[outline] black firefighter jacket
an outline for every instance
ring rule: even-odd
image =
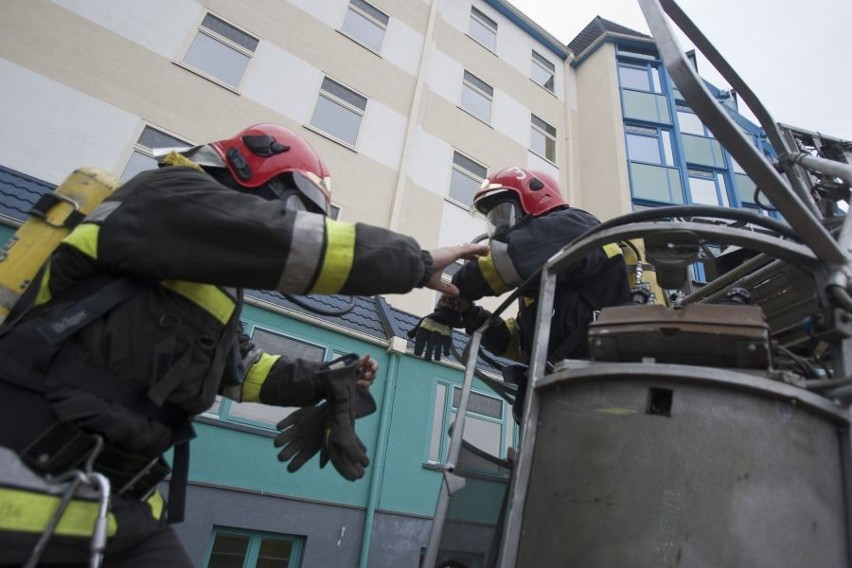
[[[373,226],[340,222],[316,214],[284,210],[283,203],[228,189],[200,170],[179,166],[144,172],[125,183],[66,237],[50,259],[39,285],[35,305],[19,326],[48,312],[73,290],[85,289],[88,282],[129,277],[149,284],[71,337],[49,361],[27,361],[23,348],[9,354],[48,376],[50,404],[60,419],[106,435],[107,440],[129,451],[157,456],[173,443],[171,430],[163,424],[54,377],[60,375],[56,361],[82,361],[86,368],[146,392],[151,402],[176,406],[191,416],[209,408],[218,393],[239,400],[275,404],[312,404],[316,395],[306,383],[303,392],[281,393],[275,377],[298,375],[311,363],[251,350],[251,364],[240,365],[249,350],[241,338],[239,320],[242,288],[273,290],[295,294],[340,294],[365,295],[408,292],[422,281],[430,259],[413,239]],[[0,344],[13,345],[14,330]]]
[[[468,262],[454,275],[453,282],[459,289],[461,297],[473,302],[485,296],[498,296],[519,286],[544,265],[546,261],[569,243],[599,223],[593,215],[581,209],[565,207],[538,217],[527,216],[505,232],[492,238],[490,254]],[[592,252],[560,274],[557,278],[548,355],[550,361],[587,356],[586,335],[594,313],[604,307],[628,302],[630,297],[627,274],[620,248],[613,244]],[[536,278],[526,286],[519,300],[518,318],[498,321],[483,334],[483,346],[494,353],[527,363],[532,351],[536,313],[536,303],[541,280]]]

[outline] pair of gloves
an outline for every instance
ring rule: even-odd
[[[366,445],[355,435],[355,420],[372,414],[376,409],[375,401],[366,389],[358,388],[356,384],[359,357],[352,353],[325,364],[317,371],[318,379],[324,384],[326,400],[317,405],[304,407],[287,416],[276,425],[281,432],[275,437],[274,446],[282,449],[278,455],[279,462],[288,462],[287,471],[295,472],[314,456],[320,452],[320,467],[324,468],[329,461],[345,479],[352,481],[362,478],[369,463]]]
[[[452,328],[463,328],[470,334],[483,323],[490,313],[478,306],[465,300],[442,296],[433,312],[420,320],[417,325],[408,332],[408,337],[415,340],[414,351],[415,356],[421,356],[428,361],[435,360],[440,362],[442,355],[449,356],[452,343]]]

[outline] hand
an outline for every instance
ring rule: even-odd
[[[369,389],[375,379],[378,368],[377,362],[371,359],[371,355],[367,354],[358,360],[356,372],[356,385],[362,389]]]
[[[476,244],[467,243],[453,246],[444,247],[430,251],[433,264],[432,266],[433,272],[425,287],[439,291],[448,296],[453,297],[458,296],[459,292],[456,286],[448,282],[443,282],[441,278],[444,269],[458,259],[474,260],[479,256],[487,254],[490,250],[488,245],[484,243]]]
[[[439,305],[434,312],[421,319],[415,327],[408,332],[408,337],[415,339],[414,352],[416,356],[423,356],[425,360],[430,361],[434,358],[437,362],[441,360],[442,355],[449,355],[452,342],[452,328],[461,325],[460,313],[451,307],[443,306]]]

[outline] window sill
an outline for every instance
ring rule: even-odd
[[[468,33],[465,33],[465,35],[481,47],[491,54],[495,56],[497,56],[496,51],[491,49],[487,46]]]
[[[335,31],[344,37],[353,42],[374,55],[380,58],[382,58],[380,51],[377,51],[363,43],[356,38],[352,36],[344,31],[340,29],[336,29]]]
[[[180,61],[172,61],[172,63],[197,76],[207,80],[221,87],[238,95],[241,94],[238,87],[228,84],[200,70],[190,66]]]
[[[310,124],[303,124],[304,128],[333,142],[353,152],[358,153],[358,151],[356,147],[336,137],[331,134],[319,129]]]
[[[478,116],[469,110],[461,106],[457,105],[457,108],[464,112],[466,114],[477,120],[479,122],[492,129],[494,128],[492,124]]]
[[[555,167],[558,168],[558,166],[556,162],[546,157],[531,149],[528,149],[529,152],[542,159],[549,163]]]
[[[551,95],[552,96],[558,99],[556,93],[552,90],[540,84],[531,77],[529,77],[530,82],[532,82],[539,88],[545,91]]]
[[[202,414],[195,417],[193,421],[237,431],[256,435],[269,438],[274,438],[278,432],[260,427],[255,427],[227,420],[228,419],[218,418],[211,415],[206,415]]]

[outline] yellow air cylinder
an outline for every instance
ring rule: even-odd
[[[121,184],[119,179],[99,168],[86,167],[75,170],[52,192],[42,196],[29,212],[29,218],[0,249],[0,324],[4,321],[20,297],[60,242],[76,225]]]
[[[645,249],[643,239],[634,239],[630,241],[639,252],[639,257],[637,257],[636,251],[626,243],[620,243],[624,259],[627,269],[629,285],[632,288],[643,282],[648,285],[653,295],[653,299],[650,303],[658,305],[667,305],[665,292],[659,285],[656,278],[655,267],[649,264],[644,261]]]

